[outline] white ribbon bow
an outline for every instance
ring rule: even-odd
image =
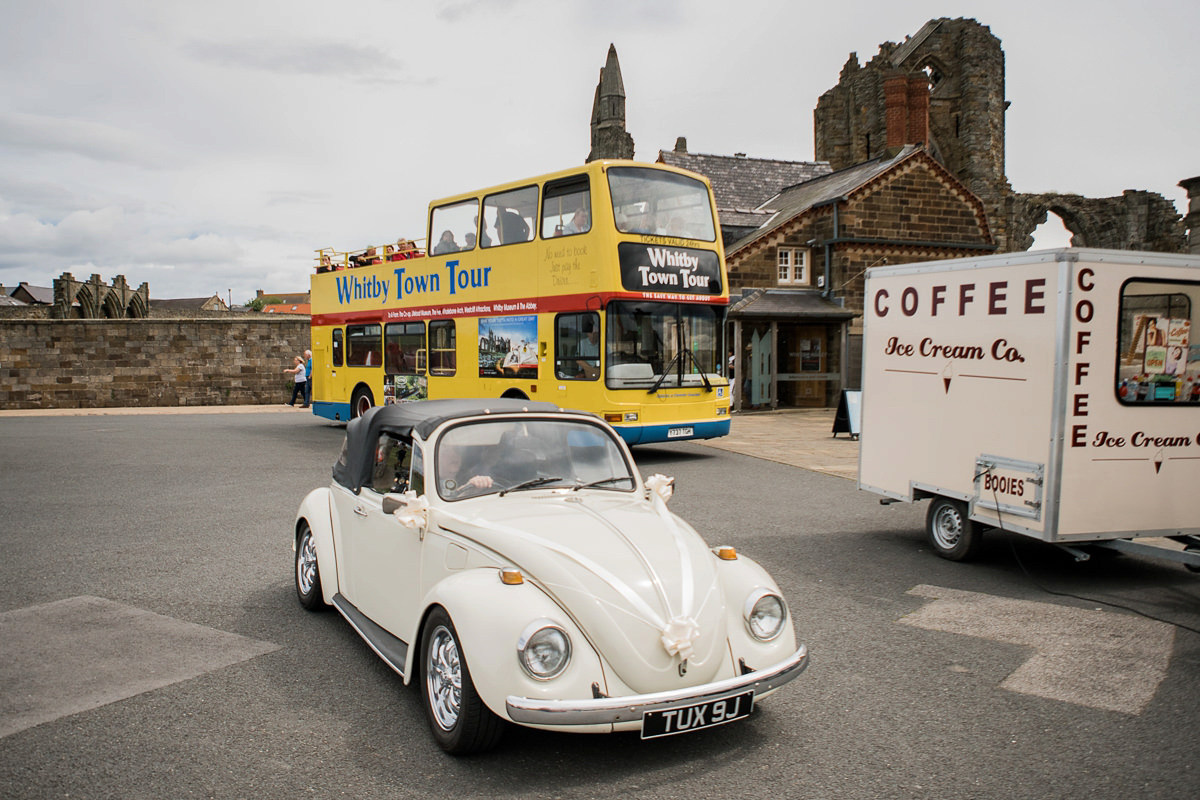
[[[691,618],[675,617],[667,624],[662,633],[661,640],[669,655],[678,655],[681,659],[686,660],[692,656],[694,648],[694,642],[699,638],[701,631],[695,620]]]
[[[659,474],[655,474],[646,479],[645,484],[648,489],[659,496],[664,503],[668,502],[672,497],[674,489],[674,478]]]
[[[402,495],[404,504],[392,513],[400,524],[413,529],[423,529],[427,523],[429,504],[426,495],[417,496],[415,491],[409,490]]]

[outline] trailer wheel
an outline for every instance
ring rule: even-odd
[[[1200,573],[1200,568],[1191,564],[1183,564],[1188,571],[1195,573]],[[1185,546],[1185,552],[1192,552],[1200,550],[1200,546],[1192,545]]]
[[[966,505],[959,501],[939,497],[932,500],[926,518],[926,526],[929,542],[940,557],[955,561],[968,561],[976,555],[982,538],[982,530],[980,526],[968,519]]]

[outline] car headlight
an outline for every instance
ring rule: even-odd
[[[744,616],[748,630],[759,641],[769,641],[779,636],[787,619],[787,608],[781,596],[760,588],[749,596],[744,607]]]
[[[550,680],[562,673],[568,665],[571,655],[571,643],[568,635],[562,628],[547,620],[538,620],[528,626],[519,638],[517,647],[520,661],[524,669],[534,678],[540,680]]]

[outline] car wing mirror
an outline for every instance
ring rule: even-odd
[[[383,497],[381,506],[384,513],[394,516],[400,524],[411,529],[420,530],[426,526],[428,519],[428,512],[429,506],[428,499],[424,495],[418,496],[415,492],[410,490],[402,494],[389,493]]]

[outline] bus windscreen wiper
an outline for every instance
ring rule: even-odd
[[[706,391],[711,392],[713,388],[698,360],[692,350],[684,348],[672,358],[664,368],[662,373],[652,388],[648,390],[648,394],[655,394],[659,389],[671,371],[671,368],[677,365],[681,358],[686,355],[695,367],[699,374],[705,387]],[[680,382],[682,385],[682,376],[680,376]]]

